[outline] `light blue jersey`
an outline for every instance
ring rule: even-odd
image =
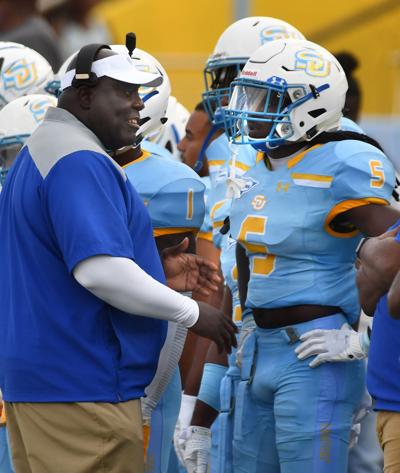
[[[198,238],[206,240],[212,242],[212,225],[210,217],[210,201],[211,181],[209,176],[201,177],[201,180],[205,186],[204,200],[205,206],[205,212],[203,221],[199,231]]]
[[[221,168],[223,167],[230,158],[231,154],[228,140],[227,136],[223,133],[209,144],[206,150],[206,154],[209,170],[209,175],[210,179],[211,187],[214,187]]]
[[[365,133],[359,125],[350,119],[345,117],[342,117],[340,121],[340,129],[344,131],[349,131],[358,133],[365,134]]]
[[[239,152],[236,157],[231,156],[220,169],[209,195],[210,217],[212,228],[214,245],[218,248],[221,248],[221,237],[220,230],[222,227],[225,219],[229,216],[231,203],[231,198],[227,197],[228,187],[228,179],[232,174],[236,177],[241,177],[255,165],[262,157],[262,153],[257,152],[250,146],[235,147]]]
[[[141,148],[152,154],[158,155],[164,158],[170,159],[176,161],[176,160],[170,151],[164,147],[159,144],[147,140],[143,140],[141,144]]]
[[[335,218],[350,209],[372,203],[385,205],[389,203],[395,180],[393,167],[384,154],[371,145],[359,141],[347,140],[315,146],[293,157],[281,168],[270,172],[262,161],[246,174],[246,185],[239,198],[233,201],[231,211],[231,232],[233,237],[245,246],[251,265],[251,272],[246,303],[247,307],[272,308],[308,304],[339,306],[351,324],[358,319],[360,311],[355,283],[355,249],[361,237],[355,228],[338,224]]]
[[[258,152],[250,146],[236,146],[232,148],[226,135],[224,133],[211,142],[207,148],[206,153],[209,169],[211,183],[211,187],[215,187],[218,181],[225,180],[228,175],[227,168],[233,165],[232,156],[232,150],[237,151],[235,171],[238,177],[255,165]]]
[[[139,158],[125,167],[126,174],[144,202],[150,215],[155,237],[163,235],[191,231],[197,233],[204,220],[205,209],[204,198],[205,186],[202,181],[194,171],[184,164],[172,161],[143,150],[143,155]]]

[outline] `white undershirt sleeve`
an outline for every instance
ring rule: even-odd
[[[171,289],[157,281],[140,268],[135,262],[127,258],[98,255],[83,260],[73,269],[73,275],[78,283],[100,299],[122,311],[133,314],[176,322],[187,328],[191,327],[197,322],[199,315],[199,306],[195,301]]]

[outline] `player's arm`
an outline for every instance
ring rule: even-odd
[[[354,208],[342,214],[343,218],[350,223],[363,234],[369,237],[375,237],[384,234],[390,226],[391,226],[399,220],[400,216],[399,210],[389,205],[382,205],[371,204]]]
[[[179,439],[175,439],[175,446],[177,453],[189,471],[193,471],[193,465],[202,464],[207,465],[209,462],[209,458],[211,446],[211,427],[218,415],[220,408],[220,388],[222,379],[225,375],[227,368],[228,361],[226,353],[218,353],[215,343],[211,343],[207,354],[201,379],[201,383],[197,399],[195,403],[193,413],[190,424],[181,434]],[[229,288],[225,287],[223,303],[223,311],[226,317],[232,318],[232,297]]]
[[[191,425],[199,426],[209,428],[215,420],[218,414],[219,408],[219,403],[220,381],[224,375],[228,364],[227,352],[219,353],[215,344],[211,343],[205,359],[205,369],[202,374],[203,374],[201,382],[200,390],[191,421]],[[232,295],[229,288],[225,285],[222,310],[227,318],[232,318]]]
[[[239,295],[242,312],[244,312],[246,308],[245,303],[247,297],[247,293],[248,283],[250,279],[250,270],[249,259],[246,254],[244,247],[237,243],[236,248],[236,260],[238,272],[238,283]]]
[[[191,396],[197,396],[200,385],[204,362],[210,345],[210,340],[195,336],[188,339],[183,353],[182,362],[186,368],[186,373],[184,387],[184,394]],[[203,237],[200,232],[196,244],[197,254],[208,259],[215,264],[219,265],[219,261],[220,251],[215,247],[210,239]],[[200,302],[205,302],[211,306],[217,308],[221,308],[223,289],[220,283],[218,291],[210,294],[209,296],[205,296],[196,291],[193,291],[193,299]],[[189,340],[192,345],[189,347]]]
[[[342,165],[335,176],[331,190],[336,205],[329,213],[326,220],[328,232],[340,238],[340,233],[351,235],[358,231],[369,237],[376,237],[384,232],[399,219],[400,213],[388,205],[391,197],[395,180],[393,168],[384,155],[378,155],[369,149],[347,157],[342,161]],[[325,362],[348,361],[365,358],[368,354],[369,346],[369,334],[356,332],[346,324],[339,330],[313,330],[304,334],[299,338],[302,342],[296,349],[297,356],[301,359],[316,355],[309,365],[313,368]],[[366,254],[367,258],[358,260],[358,273],[357,280],[360,290],[361,305],[368,314],[373,315],[378,300],[389,288],[394,276],[397,263],[389,260],[386,246],[394,243],[393,241],[381,242],[378,237],[367,241],[366,246],[371,244],[371,253]]]
[[[331,189],[332,196],[336,205],[329,213],[326,222],[337,233],[343,231],[350,231],[349,236],[354,235],[357,230],[367,237],[376,237],[385,233],[400,217],[399,211],[389,205],[396,179],[393,167],[385,155],[362,144],[357,148],[361,151],[343,157],[334,177]],[[361,296],[363,308],[372,316],[377,300],[388,289],[387,278],[393,279],[394,275],[390,267],[395,261],[389,261],[385,248],[391,241],[383,242],[383,245],[377,245],[378,241],[373,242],[374,248],[361,263],[359,274]],[[341,143],[342,152],[346,149]],[[330,216],[335,217],[330,221]]]
[[[400,267],[400,246],[393,236],[387,236],[368,239],[362,247],[360,253],[360,262],[357,274],[357,284],[359,291],[360,302],[364,312],[368,315],[373,316],[377,304],[380,298],[389,291]]]
[[[396,232],[390,232],[386,233],[386,229],[399,220],[400,214],[397,210],[389,206],[368,205],[363,207],[358,207],[346,213],[346,218],[364,234],[376,238],[369,238],[362,246],[359,252],[359,262],[357,274],[357,284],[359,292],[360,303],[364,311],[367,315],[373,316],[377,304],[381,296],[387,293],[400,266],[400,246],[395,239]]]

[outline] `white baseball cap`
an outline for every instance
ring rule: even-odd
[[[163,78],[160,74],[152,72],[145,72],[138,69],[135,64],[135,61],[126,54],[115,54],[105,58],[97,60],[92,63],[91,70],[94,73],[100,78],[105,76],[122,82],[153,87],[159,86],[163,82]],[[61,91],[71,86],[76,74],[76,70],[71,68],[61,79]]]

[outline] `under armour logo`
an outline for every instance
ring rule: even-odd
[[[285,79],[277,76],[272,76],[267,80],[267,84],[273,85],[276,86],[283,87],[287,85],[287,83]]]
[[[283,184],[280,180],[277,185],[276,190],[277,192],[281,191],[288,192],[289,187],[289,183],[288,182],[284,183]]]

